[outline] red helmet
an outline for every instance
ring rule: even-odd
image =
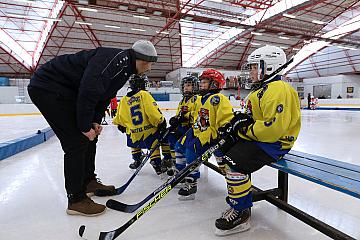
[[[222,89],[226,82],[226,81],[223,74],[220,72],[214,69],[207,69],[201,74],[199,78],[200,80],[204,79],[208,79],[211,80],[210,87],[210,89]]]

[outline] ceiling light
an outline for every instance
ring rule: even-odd
[[[289,37],[281,36],[278,37],[281,39],[287,40],[290,39]]]
[[[193,17],[189,16],[187,16],[183,19],[190,21],[193,20]]]
[[[122,27],[111,25],[103,25],[107,28],[121,29],[120,28]]]
[[[43,20],[52,21],[57,22],[61,22],[62,20],[61,19],[51,18],[43,18]]]
[[[235,42],[240,44],[244,44],[246,42],[237,40]]]
[[[144,8],[137,8],[137,10],[136,11],[140,13],[145,13],[146,9]]]
[[[33,4],[31,3],[35,3],[35,1],[27,0],[15,0],[13,1],[19,2]]]
[[[222,2],[222,0],[209,0],[207,1],[218,2]]]
[[[128,6],[123,5],[119,5],[118,9],[119,8],[121,10],[128,10]]]
[[[294,51],[299,51],[301,49],[297,48],[293,48]]]
[[[251,44],[257,46],[262,45],[259,43],[251,42]]]
[[[162,15],[162,12],[160,11],[154,11],[153,14],[155,15],[159,15],[157,16]]]
[[[338,48],[350,50],[358,50],[356,48],[344,46],[337,46]]]
[[[312,24],[313,23],[321,25],[327,24],[325,22],[317,20],[312,20]]]
[[[79,10],[93,12],[98,12],[98,10],[97,9],[93,9],[84,7],[78,7]]]
[[[148,19],[146,20],[151,19],[149,17],[145,16],[137,15],[133,15],[134,19],[135,18]]]
[[[136,31],[145,32],[147,30],[135,28],[131,28],[131,30]]]
[[[294,15],[284,13],[283,16],[286,17],[294,19],[297,17]]]
[[[282,49],[287,49],[287,47],[282,46],[278,46]]]
[[[312,42],[309,40],[304,40],[304,43],[308,44]]]
[[[159,32],[161,31],[156,31],[156,33],[167,34],[165,35],[169,34],[169,32],[163,31]]]
[[[260,36],[264,34],[256,32],[251,32],[251,34]]]
[[[28,18],[33,16],[31,16],[18,14],[6,13],[6,16],[9,17],[25,18]]]
[[[75,21],[75,23],[82,25],[92,25],[92,23],[82,22]]]

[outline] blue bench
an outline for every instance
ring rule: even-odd
[[[279,170],[278,173],[278,187],[273,189],[263,190],[253,186],[254,194],[253,200],[256,201],[265,200],[269,202],[316,229],[328,236],[334,239],[355,239],[350,236],[334,228],[323,222],[296,208],[288,203],[288,173],[310,181],[341,192],[360,199],[360,166],[342,162],[327,158],[300,152],[294,151],[290,151],[283,159],[270,165],[272,167]]]

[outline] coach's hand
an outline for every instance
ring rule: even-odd
[[[93,141],[96,137],[97,135],[94,129],[91,129],[87,132],[81,132],[91,141]]]
[[[93,127],[93,128],[98,136],[99,135],[100,135],[103,129],[103,128],[100,124],[96,123],[92,123]]]

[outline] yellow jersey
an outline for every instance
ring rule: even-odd
[[[190,120],[189,121],[188,123],[185,122],[180,125],[185,127],[190,125],[191,126],[194,121],[194,109],[195,103],[198,97],[197,95],[193,95],[195,96],[187,97],[183,97],[183,99],[179,102],[176,114],[178,117],[180,114],[181,113],[183,117],[184,117]]]
[[[158,106],[156,102],[149,92],[142,90],[131,96],[124,96],[121,100],[119,105],[117,109],[117,113],[112,122],[116,125],[121,125],[126,127],[126,134],[128,134],[133,142],[144,140],[149,136],[153,134],[157,131],[157,127],[164,119],[164,117]]]
[[[227,97],[220,93],[213,94],[209,93],[205,95],[197,98],[194,109],[196,113],[193,128],[194,136],[200,140],[201,144],[209,143],[217,138],[217,132],[218,128],[224,125],[228,122],[233,118],[233,111],[232,106],[230,102]]]
[[[279,146],[281,150],[289,150],[293,145],[298,136],[301,125],[300,103],[297,92],[293,88],[292,86],[285,82],[280,80],[272,82],[257,90],[250,93],[246,102],[246,113],[252,116],[255,122],[247,128],[246,132],[240,133],[238,134],[245,139],[268,143],[280,143]],[[262,147],[267,145],[263,144]],[[267,146],[271,148],[269,144]]]

